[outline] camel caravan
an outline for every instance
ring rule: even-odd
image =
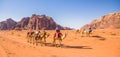
[[[27,32],[27,42],[29,43],[37,46],[40,42],[41,46],[44,44],[46,47],[46,39],[51,35],[49,33],[44,30],[41,32],[38,30],[39,31],[35,31],[29,30],[31,31]],[[55,30],[55,33],[53,37],[53,45],[57,47],[61,47],[61,44],[62,40],[66,38],[67,34],[67,33],[62,34],[60,31],[61,30]],[[58,44],[57,45],[57,43],[58,43]]]
[[[38,46],[36,45],[41,44],[41,46],[44,45],[46,46],[46,41],[47,43],[46,39],[51,35],[49,33],[44,30],[42,30],[42,32],[39,30],[35,31],[29,30],[31,31],[27,32],[27,41],[28,43]],[[64,33],[63,35],[59,29],[56,29],[54,34],[53,37],[53,43],[52,41],[53,46],[57,47],[61,47],[63,45],[61,44],[63,39],[65,39],[68,33]],[[76,30],[76,33],[78,33],[83,37],[90,37],[93,31],[91,28],[87,28],[87,29]]]
[[[46,43],[46,38],[48,38],[50,34],[48,34],[44,29],[43,32],[37,31],[31,31],[27,32],[27,42],[33,44],[38,45],[38,43],[42,43],[42,39],[43,41],[44,39],[43,43],[47,44]]]
[[[77,33],[81,34],[81,37],[90,37],[93,31],[94,30],[90,27],[91,28],[86,28],[85,30],[85,28],[80,30],[76,30],[76,35]]]

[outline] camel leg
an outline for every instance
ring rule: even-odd
[[[89,37],[92,36],[92,32],[89,32]]]
[[[27,35],[27,42],[30,43],[31,43],[31,36],[29,35]]]
[[[32,44],[34,44],[34,37],[33,37],[30,39]]]
[[[87,37],[90,37],[90,33],[88,31],[86,34]]]
[[[28,34],[26,38],[28,43],[29,43],[29,37]]]
[[[29,40],[29,41],[32,45],[33,41],[33,37],[30,37]]]
[[[59,40],[59,47],[61,47],[61,44],[62,40],[60,38]]]
[[[86,32],[82,31],[81,32],[81,37],[84,37],[84,33]]]
[[[56,45],[56,40],[57,39],[53,38],[53,45],[57,46]]]
[[[37,42],[37,35],[35,38],[35,45],[37,46],[38,45]]]
[[[31,43],[31,38],[30,37],[26,38],[28,39],[28,43]]]
[[[88,33],[86,33],[85,36],[88,36]]]
[[[29,44],[29,37],[27,37],[27,41]]]
[[[81,32],[81,37],[83,37],[83,34]]]
[[[88,33],[88,37],[90,37],[90,33]]]
[[[38,44],[38,40],[36,38],[35,42],[36,40],[36,47]]]
[[[34,46],[35,42],[35,37],[33,37],[32,39],[32,43]]]
[[[35,41],[36,46],[37,46],[39,42],[40,36],[36,36]]]
[[[42,43],[43,45],[42,41],[42,37],[40,37],[40,42],[41,46],[43,46]]]
[[[46,47],[46,37],[44,37],[44,43]]]
[[[29,36],[27,38],[27,42],[30,43],[31,43],[30,39],[32,38]]]

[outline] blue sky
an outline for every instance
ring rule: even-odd
[[[29,17],[33,14],[37,14],[39,15],[44,14],[53,18],[55,22],[63,26],[66,26],[77,29],[88,23],[89,23],[93,20],[98,18],[104,15],[115,12],[119,12],[120,10],[120,0],[0,0],[0,21],[6,20],[7,18],[11,18],[16,21],[20,21],[23,17]]]

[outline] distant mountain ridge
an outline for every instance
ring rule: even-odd
[[[44,15],[38,15],[34,14],[30,17],[25,17],[20,20],[22,21],[17,22],[13,20],[10,18],[5,21],[0,22],[0,30],[8,30],[13,29],[11,30],[16,29],[30,30],[28,29],[37,30],[45,29],[48,30],[52,30],[56,28],[57,27],[60,29],[64,29],[62,30],[67,29],[69,29],[67,30],[72,29],[68,27],[64,27],[62,26],[57,24],[53,19],[54,18]]]
[[[0,30],[9,30],[13,28],[13,27],[18,23],[10,18],[9,18],[5,21],[0,22]]]
[[[86,28],[93,27],[91,28],[100,29],[104,29],[109,28],[114,29],[112,28],[117,29],[119,29],[120,27],[120,12],[114,12],[116,13],[111,13],[103,16],[98,19],[94,20],[90,23],[83,26],[81,29]]]

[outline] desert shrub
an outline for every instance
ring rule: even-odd
[[[14,32],[11,32],[11,35],[14,35]]]
[[[115,36],[117,34],[114,33],[110,34]]]
[[[19,37],[22,35],[18,34]]]
[[[106,32],[101,32],[104,33]]]

